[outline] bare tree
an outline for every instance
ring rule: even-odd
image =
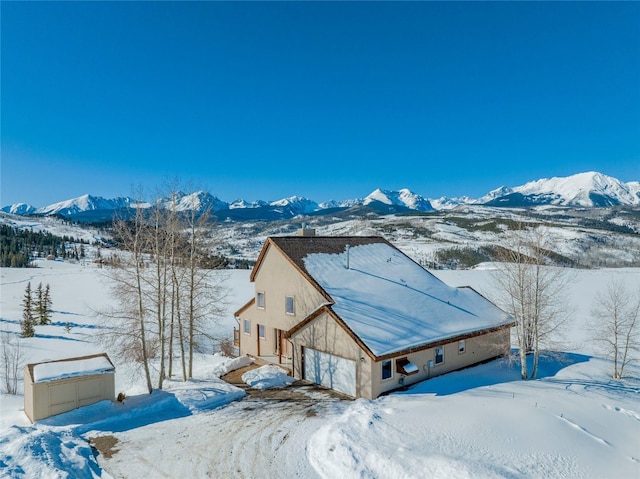
[[[497,287],[501,306],[514,317],[516,324],[515,329],[521,367],[521,377],[525,379],[537,377],[539,357],[542,348],[553,347],[561,328],[568,318],[567,286],[572,276],[567,268],[546,265],[552,250],[547,241],[542,227],[534,228],[522,228],[512,233],[504,249],[499,250],[501,255],[496,272],[493,277]],[[533,364],[532,371],[528,372],[527,357],[533,353]]]
[[[114,222],[114,231],[123,251],[118,260],[113,262],[113,268],[107,269],[107,274],[113,281],[113,295],[118,298],[118,305],[114,310],[99,312],[111,322],[110,327],[103,330],[102,339],[109,345],[115,348],[122,357],[131,359],[142,364],[149,394],[153,389],[149,364],[149,359],[151,346],[148,339],[148,320],[149,312],[146,304],[147,294],[144,276],[148,267],[148,223],[145,209],[136,206],[132,219],[120,219]],[[142,196],[140,192],[137,202],[142,204]]]
[[[17,395],[18,387],[19,372],[26,357],[19,338],[5,331],[0,336],[0,354],[1,368],[3,376],[4,389],[7,394]]]
[[[640,289],[634,296],[625,286],[621,280],[614,279],[609,282],[605,291],[598,292],[593,300],[590,327],[592,339],[613,360],[613,378],[618,379],[623,378],[625,367],[636,360],[640,349]]]
[[[159,366],[158,389],[162,389],[166,373],[165,366],[165,353],[167,342],[166,338],[167,308],[170,275],[171,247],[169,241],[172,237],[167,234],[167,226],[170,222],[171,217],[174,213],[171,208],[165,208],[162,202],[162,198],[159,193],[155,208],[152,209],[152,213],[147,230],[150,236],[148,242],[152,259],[153,268],[149,268],[150,273],[148,279],[149,299],[156,321],[159,352]]]
[[[184,300],[186,328],[186,338],[189,350],[188,367],[188,378],[193,377],[193,355],[198,346],[198,341],[203,338],[213,339],[208,331],[212,324],[220,318],[224,308],[224,302],[227,294],[225,285],[227,276],[220,273],[213,275],[211,269],[203,268],[202,264],[206,256],[206,234],[210,231],[211,213],[210,207],[203,210],[202,205],[192,202],[182,216],[186,236],[184,256],[185,273],[184,278]]]
[[[200,205],[196,204],[186,207],[178,204],[179,191],[174,189],[163,195],[159,194],[152,208],[137,208],[134,219],[116,222],[115,230],[123,251],[109,274],[114,281],[114,292],[119,299],[119,309],[101,314],[111,318],[112,327],[104,331],[105,341],[144,365],[149,392],[152,388],[151,383],[150,358],[157,367],[157,388],[162,389],[164,378],[172,376],[174,351],[179,350],[182,363],[182,376],[184,381],[193,376],[193,354],[202,338],[210,336],[211,323],[221,316],[225,275],[212,275],[210,270],[203,267],[203,260],[206,256],[205,238],[209,229],[208,216],[201,213]]]
[[[183,282],[184,274],[184,268],[181,267],[181,243],[183,226],[177,214],[177,191],[171,191],[170,215],[166,223],[168,246],[167,252],[169,256],[168,260],[170,271],[170,315],[168,345],[168,377],[172,377],[173,373],[173,363],[175,339],[177,338],[181,361],[183,381],[187,381],[187,374],[185,356],[185,345],[183,336],[183,332],[180,299],[180,293]]]

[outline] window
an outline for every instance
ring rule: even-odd
[[[410,375],[415,374],[419,372],[419,368],[415,364],[411,362],[405,357],[401,358],[396,358],[396,371],[401,374],[406,375]]]
[[[261,324],[259,324],[258,327],[258,334],[260,339],[266,339],[265,326]]]
[[[265,293],[263,292],[257,292],[257,308],[262,309],[266,308],[265,307]]]
[[[392,377],[392,360],[390,359],[382,361],[382,380],[384,380],[388,379]]]
[[[435,363],[436,365],[441,364],[444,362],[444,346],[439,346],[434,349],[435,358]]]
[[[461,354],[465,352],[466,351],[466,347],[465,340],[460,340],[458,346],[459,354]]]
[[[251,331],[251,323],[249,319],[244,319],[244,333],[248,335],[250,335]]]
[[[286,314],[292,315],[295,314],[294,300],[294,296],[286,296],[285,299],[285,308]]]

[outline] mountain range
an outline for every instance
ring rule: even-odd
[[[341,211],[350,210],[383,214],[410,212],[425,212],[450,209],[467,204],[501,207],[523,207],[545,205],[592,208],[623,205],[640,207],[640,182],[636,181],[625,183],[615,178],[596,172],[585,172],[566,177],[557,177],[532,181],[520,186],[512,187],[502,186],[477,199],[465,197],[429,199],[405,189],[394,191],[377,189],[364,198],[318,203],[305,197],[295,196],[275,201],[261,200],[250,202],[241,199],[228,203],[207,192],[201,191],[189,194],[179,193],[163,200],[164,206],[172,207],[179,211],[188,211],[194,209],[201,211],[209,210],[220,220],[230,221],[287,219],[300,215],[313,215],[334,214]],[[129,197],[107,199],[86,194],[80,197],[59,202],[40,208],[36,208],[26,203],[18,203],[3,207],[1,211],[24,216],[49,216],[56,215],[82,222],[108,221],[118,212],[126,212],[138,207],[152,207],[149,203],[139,204]]]

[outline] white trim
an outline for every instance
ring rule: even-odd
[[[286,295],[285,298],[285,314],[292,316],[296,315],[295,314],[295,296],[290,295]],[[291,299],[291,303],[292,311],[288,311],[288,301],[290,297]]]
[[[257,309],[265,310],[266,300],[266,296],[264,291],[257,291],[256,294],[256,305]],[[262,301],[259,299],[262,298]],[[260,303],[262,302],[262,306]]]

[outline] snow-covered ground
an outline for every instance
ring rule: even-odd
[[[520,381],[518,367],[505,359],[436,378],[376,400],[346,401],[318,391],[290,386],[291,399],[251,397],[219,378],[227,371],[247,363],[211,354],[197,354],[193,381],[168,380],[165,390],[146,395],[143,378],[129,365],[110,354],[116,366],[116,391],[128,395],[124,403],[102,402],[31,424],[23,413],[23,396],[0,395],[0,477],[131,478],[135,477],[352,478],[635,478],[640,477],[640,367],[627,370],[630,377],[618,382],[610,378],[611,364],[594,350],[585,329],[594,295],[613,277],[621,277],[629,287],[640,287],[640,269],[577,270],[570,292],[573,314],[565,333],[563,352],[543,358],[539,380]],[[50,284],[54,312],[51,326],[37,326],[37,338],[21,340],[28,363],[105,351],[95,340],[102,324],[92,312],[111,302],[107,279],[95,265],[40,261],[35,269],[1,269],[0,331],[17,336],[26,282]],[[248,271],[231,271],[228,312],[218,326],[218,333],[230,332],[236,324],[231,313],[253,295]],[[491,298],[490,266],[471,271],[435,271],[442,280],[454,285],[469,285]],[[255,384],[284,387],[286,382],[274,368],[266,368],[245,379]],[[87,440],[108,435],[116,439],[112,456],[94,455]]]

